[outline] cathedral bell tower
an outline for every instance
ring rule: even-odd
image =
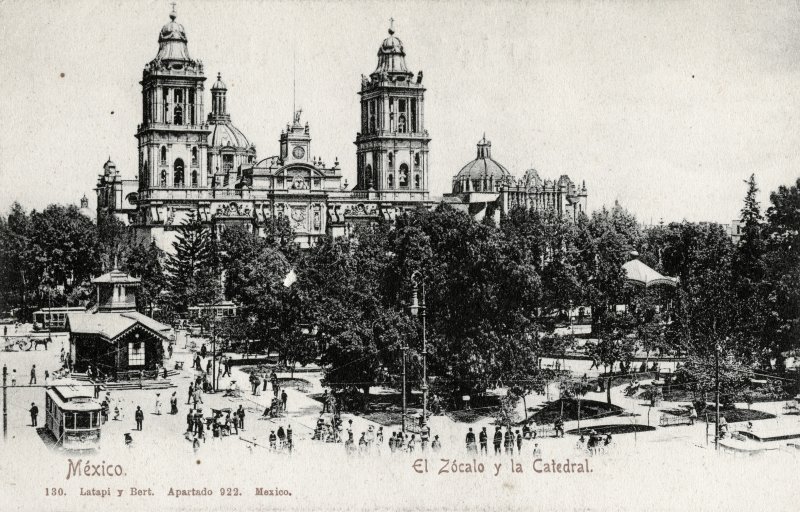
[[[202,61],[191,59],[188,51],[186,34],[182,25],[176,22],[174,3],[169,22],[163,26],[159,34],[159,49],[155,58],[144,67],[142,82],[142,123],[138,127],[136,135],[139,145],[139,183],[140,197],[144,207],[168,193],[163,189],[205,188],[210,185],[207,166],[208,125],[204,123],[203,105],[204,77]]]
[[[428,146],[430,138],[424,124],[424,88],[422,84],[423,75],[421,70],[416,76],[406,68],[405,54],[402,42],[397,38],[392,24],[388,36],[379,47],[377,68],[367,78],[362,74],[361,95],[361,132],[357,134],[355,142],[357,149],[357,190],[376,191],[380,198],[398,200],[428,200],[429,190],[429,173]]]

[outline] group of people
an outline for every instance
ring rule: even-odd
[[[493,451],[495,455],[499,455],[504,452],[507,454],[513,455],[516,448],[517,453],[521,453],[523,441],[528,434],[528,439],[535,437],[535,433],[531,436],[531,432],[527,425],[523,434],[518,428],[516,432],[508,425],[504,433],[501,426],[496,426],[492,438]],[[489,434],[486,427],[483,426],[477,437],[477,444],[475,434],[472,428],[469,428],[465,441],[467,452],[474,453],[488,454]]]
[[[291,453],[293,446],[293,433],[291,425],[288,425],[285,431],[282,425],[280,425],[277,430],[277,434],[275,430],[271,430],[269,437],[269,448],[273,451],[280,451],[287,450]]]
[[[604,436],[592,429],[589,431],[588,440],[581,432],[581,434],[577,443],[577,448],[581,450],[588,450],[590,453],[595,454],[599,452],[601,448],[608,447],[612,442],[612,437],[610,433],[608,433]]]
[[[187,429],[185,435],[187,440],[191,440],[195,449],[198,449],[200,441],[206,442],[206,430],[210,431],[213,440],[220,439],[221,437],[239,433],[239,430],[244,430],[244,422],[246,414],[244,408],[241,404],[238,409],[232,412],[230,409],[220,410],[214,410],[212,416],[205,418],[201,408],[193,408],[188,411],[186,419],[187,423]]]

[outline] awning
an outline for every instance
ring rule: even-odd
[[[636,284],[648,287],[659,285],[663,285],[676,287],[679,279],[672,277],[667,277],[662,275],[637,259],[633,259],[622,266],[626,274],[627,281]]]

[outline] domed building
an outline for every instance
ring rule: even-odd
[[[96,221],[96,211],[89,208],[89,201],[86,195],[84,194],[80,201],[79,213],[85,217],[93,221]]]
[[[453,179],[453,194],[472,192],[498,192],[504,188],[515,186],[515,180],[506,168],[491,157],[491,142],[487,141],[484,134],[483,138],[477,145],[477,158],[463,167]]]
[[[574,220],[586,209],[587,192],[585,183],[580,187],[576,186],[567,175],[563,175],[556,181],[541,178],[537,170],[529,168],[518,181],[511,173],[491,156],[491,142],[486,140],[485,134],[477,146],[477,158],[463,166],[454,177],[452,183],[452,193],[444,195],[444,200],[455,208],[466,211],[476,219],[481,220],[488,215],[498,224],[502,214],[515,207],[523,207],[541,211],[554,210]]]
[[[214,175],[213,187],[227,187],[236,182],[240,176],[239,170],[243,164],[252,164],[256,158],[256,150],[254,145],[250,143],[246,136],[231,122],[231,117],[227,110],[227,87],[218,72],[217,80],[211,88],[212,102],[212,110],[208,117],[208,122],[211,133],[208,144],[208,170]]]

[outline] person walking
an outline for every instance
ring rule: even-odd
[[[187,424],[187,428],[186,432],[193,432],[195,429],[195,419],[193,410],[189,410],[186,417]]]
[[[205,343],[201,345],[200,356],[200,357],[204,359],[206,357],[207,353],[207,348],[205,344]]]
[[[329,400],[328,390],[326,388],[321,399],[322,403],[322,413],[326,413],[329,412],[330,407]]]
[[[501,454],[501,445],[503,437],[502,435],[501,428],[497,425],[493,438],[493,443],[495,456]]]
[[[466,447],[468,452],[475,452],[475,435],[472,431],[472,428],[469,428],[468,433],[467,432],[465,443],[466,441]]]
[[[259,386],[261,383],[260,378],[256,375],[254,375],[253,379],[253,383],[254,393],[253,391],[254,396],[259,396]]]
[[[32,428],[37,426],[38,412],[39,412],[38,407],[34,404],[36,403],[31,403],[31,407],[29,410],[31,418],[31,424]]]
[[[161,415],[161,409],[162,403],[160,397],[160,393],[156,393],[155,410],[155,414],[157,415]]]
[[[34,364],[31,369],[30,374],[30,380],[29,385],[32,385],[37,383],[36,374],[36,365]]]
[[[435,452],[439,452],[441,449],[441,443],[438,435],[435,435],[431,447],[432,445],[432,450]]]
[[[564,431],[563,427],[564,423],[563,418],[560,416],[555,419],[554,424],[555,436],[558,437],[563,437],[564,435]]]
[[[522,453],[522,448],[523,436],[521,435],[519,429],[518,431],[517,429],[516,434],[517,453],[520,454]]]
[[[135,414],[135,419],[137,427],[137,430],[141,431],[142,429],[144,415],[142,410],[140,406],[137,406],[137,408]]]
[[[198,417],[195,421],[196,440],[197,439],[202,439],[205,444],[206,439],[203,422],[202,423],[202,418]]]
[[[286,438],[287,446],[289,453],[291,453],[293,448],[293,434],[291,425],[288,425],[286,433]]]
[[[488,435],[486,427],[483,427],[479,434],[480,452],[482,454],[488,454]]]
[[[178,400],[176,394],[176,392],[173,392],[170,399],[170,404],[171,408],[170,413],[174,415],[178,414],[178,406],[177,404]]]
[[[271,450],[275,451],[276,447],[277,437],[274,430],[272,430],[269,436],[269,446]]]
[[[239,420],[239,427],[241,430],[245,430],[244,426],[245,412],[242,405],[241,404],[236,412]]]
[[[288,396],[284,388],[281,393],[282,410],[287,412],[287,404]]]
[[[504,438],[504,443],[505,453],[508,454],[513,455],[514,435],[510,427],[507,427]]]
[[[268,381],[266,373],[265,372],[262,376],[262,392],[266,393],[268,384]]]
[[[277,434],[278,440],[278,447],[281,451],[284,448],[285,444],[286,435],[282,425],[278,428]]]

